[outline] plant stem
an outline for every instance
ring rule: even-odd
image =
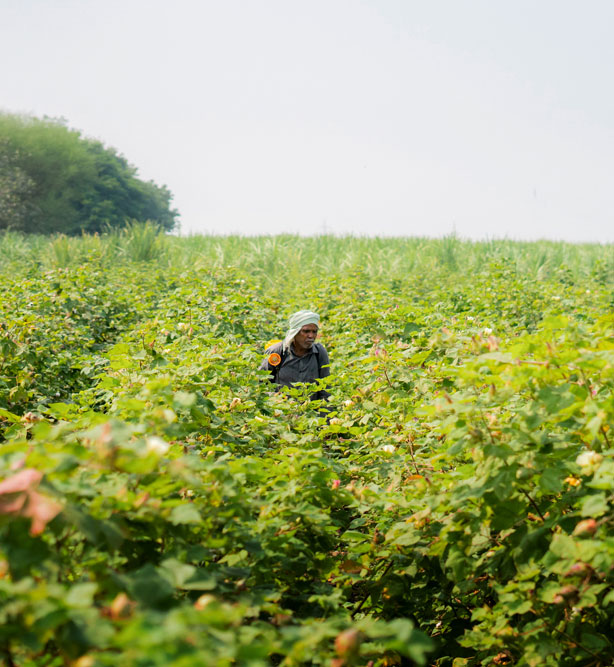
[[[371,593],[369,590],[360,602],[356,609],[352,612],[351,617],[353,620],[360,611],[366,602],[369,597],[370,597]],[[387,575],[393,564],[393,561],[391,560],[386,567],[380,578],[380,580]]]
[[[523,493],[540,517],[543,523],[544,522],[545,524],[545,518],[534,499],[530,496],[530,494],[523,489],[520,489],[521,493]]]

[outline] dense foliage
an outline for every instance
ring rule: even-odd
[[[135,168],[113,149],[105,147],[98,141],[82,137],[79,131],[70,129],[61,121],[0,113],[0,229],[12,229],[29,233],[45,233],[59,232],[71,235],[87,232],[92,233],[125,226],[127,220],[154,221],[165,230],[171,230],[175,225],[176,212],[170,208],[171,194],[166,187],[143,181],[137,177]]]
[[[614,525],[612,521],[614,473],[614,287],[611,246],[595,247],[574,269],[557,259],[573,257],[579,247],[558,248],[531,273],[519,271],[503,244],[471,272],[461,269],[471,248],[458,243],[423,242],[413,260],[400,242],[372,241],[369,254],[388,258],[380,271],[352,253],[352,241],[322,240],[321,261],[337,253],[326,275],[303,261],[313,241],[294,238],[283,247],[286,274],[300,265],[300,280],[268,280],[275,273],[277,246],[273,239],[245,240],[217,262],[224,240],[151,239],[146,228],[134,227],[130,236],[75,240],[69,255],[51,243],[9,236],[0,241],[3,255],[0,346],[0,645],[6,664],[99,666],[276,665],[608,665],[614,650]],[[332,359],[330,413],[305,399],[313,387],[275,394],[257,367],[267,341],[282,334],[286,315],[306,305],[321,312],[323,340]],[[29,263],[19,259],[28,247],[40,257]],[[249,264],[260,247],[261,272]],[[414,271],[394,270],[412,261]]]

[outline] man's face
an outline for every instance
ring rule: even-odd
[[[309,324],[302,327],[296,335],[294,339],[295,346],[305,350],[309,350],[315,341],[317,335],[318,329],[317,325],[313,324]]]

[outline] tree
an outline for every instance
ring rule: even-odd
[[[3,138],[0,142],[0,229],[6,229],[10,227],[17,230],[23,229],[29,216],[33,214],[34,210],[30,203],[34,182],[17,164],[19,153],[10,147],[7,140]]]
[[[0,229],[11,228],[29,233],[59,233],[72,234],[101,232],[109,228],[125,226],[127,219],[140,221],[151,220],[168,232],[176,226],[177,210],[169,208],[172,196],[168,188],[138,178],[136,169],[112,148],[105,147],[101,142],[83,137],[79,131],[67,127],[64,121],[46,118],[42,119],[5,113],[0,113]]]

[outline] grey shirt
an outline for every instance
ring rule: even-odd
[[[319,378],[330,376],[329,357],[324,346],[316,342],[304,356],[298,356],[294,354],[294,347],[292,343],[289,348],[282,356],[282,342],[273,345],[266,350],[266,356],[259,369],[272,371],[273,367],[269,365],[268,356],[273,353],[279,354],[283,360],[276,374],[276,381],[279,386],[290,386],[298,382],[313,382]],[[328,392],[321,390],[312,396],[312,398],[324,398],[328,396]]]

